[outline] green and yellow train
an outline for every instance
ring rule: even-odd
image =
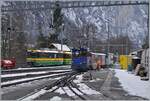
[[[70,65],[71,63],[71,52],[54,51],[44,50],[27,50],[27,63],[32,66],[49,66],[64,65]]]

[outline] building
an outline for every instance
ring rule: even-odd
[[[50,50],[61,51],[61,44],[52,43],[49,48]],[[62,46],[62,50],[65,51],[71,51],[69,47],[68,46],[63,44]]]

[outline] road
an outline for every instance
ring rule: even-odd
[[[140,97],[131,95],[126,92],[120,85],[119,81],[118,80],[114,75],[114,71],[109,69],[102,69],[104,70],[96,71],[90,71],[86,73],[82,74],[77,77],[76,78],[74,82],[82,87],[79,88],[87,95],[89,96],[87,98],[90,100],[145,100],[145,98]],[[32,92],[51,84],[59,78],[55,79],[49,78],[51,79],[46,79],[33,81],[28,83],[19,84],[14,86],[6,87],[2,88],[2,100],[15,100],[20,99],[24,97]],[[54,92],[50,92],[48,91],[42,95],[37,96],[35,99],[36,100],[60,100],[58,99],[65,100],[80,100],[80,98],[74,94],[66,87],[61,87],[62,89],[58,89],[58,90]],[[89,79],[90,73],[92,74],[92,80]],[[66,90],[62,91],[60,90],[64,89]],[[82,93],[81,95],[84,96]],[[81,79],[82,76],[82,81]]]

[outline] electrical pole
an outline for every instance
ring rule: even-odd
[[[11,38],[12,26],[12,14],[10,12],[9,20],[10,20],[9,24],[9,28],[8,31],[9,29],[8,36],[8,58],[11,58]]]
[[[64,17],[62,17],[62,22],[63,20],[62,25],[61,37],[61,51],[63,51],[63,38],[64,26]]]
[[[110,47],[109,43],[110,45],[109,40],[110,35],[108,34],[110,34],[109,29],[109,21],[107,22],[107,26],[108,30],[107,28],[108,33],[107,46],[107,65],[109,65],[109,45]]]
[[[149,30],[149,4],[148,6],[148,15],[147,22],[148,34],[148,38],[149,36],[148,41],[150,39]],[[150,63],[150,59],[148,59],[148,75],[147,76],[149,80],[149,71],[150,73],[149,69]],[[149,47],[148,50],[149,52]]]
[[[61,51],[63,51],[63,34],[64,24],[62,24],[62,28],[61,35]]]
[[[109,51],[110,45],[108,44],[110,44],[109,42],[110,38],[109,40],[110,36],[110,32],[108,31],[110,31],[109,26],[110,22],[109,24],[109,12],[108,10],[108,15],[107,28],[108,37],[107,42],[107,65],[109,65]]]

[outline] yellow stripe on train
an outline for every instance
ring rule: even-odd
[[[63,58],[27,58],[28,61],[63,61]]]

